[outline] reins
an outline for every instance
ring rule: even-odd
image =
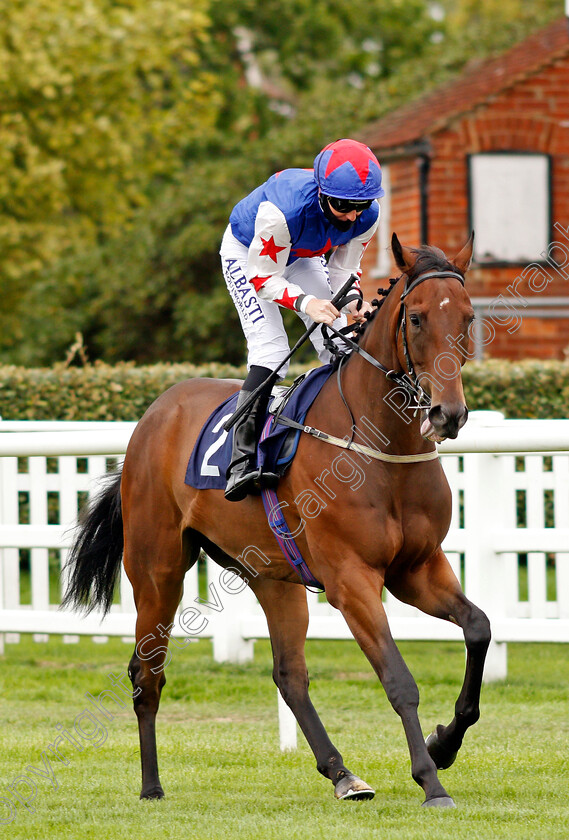
[[[349,337],[349,333],[353,333],[353,325],[349,325],[339,330],[332,326],[324,325],[322,330],[330,331],[354,352],[358,354],[374,367],[383,373],[387,379],[396,383],[402,387],[412,396],[420,400],[424,393],[420,387],[417,387],[405,372],[399,372],[388,368],[359,346],[359,344]],[[344,353],[341,356],[338,369],[340,369],[345,360],[350,356]],[[412,407],[428,408],[428,404],[422,404]]]
[[[322,330],[327,348],[341,355],[339,370],[347,354],[340,352],[327,334],[329,330],[347,346],[384,374],[386,378],[403,388],[416,403],[407,406],[407,408],[430,410],[431,402],[420,385],[409,351],[407,337],[407,323],[405,299],[416,287],[428,279],[448,277],[458,279],[464,287],[464,277],[457,272],[449,270],[442,271],[429,271],[419,275],[410,283],[408,278],[400,298],[401,302],[398,318],[396,333],[396,342],[401,331],[403,350],[407,367],[407,372],[399,372],[388,368],[360,347],[356,341],[348,337],[349,333],[353,332],[353,326],[349,325],[339,330],[332,326],[323,325]],[[340,385],[340,392],[343,398],[342,390]]]

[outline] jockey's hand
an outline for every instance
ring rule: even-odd
[[[375,311],[371,304],[364,300],[360,301],[354,300],[347,307],[349,313],[354,320],[359,323],[365,321],[365,313]],[[358,311],[358,304],[360,304],[360,307]]]
[[[306,307],[306,313],[314,322],[328,325],[332,325],[339,316],[339,312],[329,300],[319,299],[315,298],[310,300]]]

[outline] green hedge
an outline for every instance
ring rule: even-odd
[[[184,379],[196,377],[244,378],[246,368],[217,364],[198,366],[187,364],[162,364],[140,367],[127,363],[112,366],[100,363],[82,367],[66,367],[62,365],[43,369],[33,369],[11,366],[0,366],[0,415],[7,420],[137,420],[156,397],[170,386]],[[466,364],[463,375],[467,402],[470,409],[500,410],[509,418],[564,418],[568,416],[569,396],[569,364],[557,361],[527,361],[516,363],[498,360]],[[292,366],[289,377],[303,370],[304,366]]]
[[[82,367],[68,367],[57,365],[51,368],[27,368],[12,366],[0,366],[0,414],[4,420],[138,420],[150,404],[164,391],[172,385],[187,378],[210,376],[215,377],[242,378],[245,370],[221,365],[162,364],[138,367],[130,363],[111,365],[96,363]]]
[[[508,418],[555,418],[564,419],[569,417],[569,363],[555,360],[548,361],[528,360],[517,362],[510,362],[502,360],[489,360],[484,362],[468,363],[464,369],[463,378],[467,403],[471,410],[499,410]]]

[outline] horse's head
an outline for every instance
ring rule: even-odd
[[[474,315],[469,296],[464,287],[464,276],[470,264],[472,255],[474,234],[454,259],[449,260],[439,248],[425,246],[419,249],[403,247],[394,233],[392,246],[395,259],[405,278],[405,285],[400,296],[401,303],[397,315],[397,353],[400,364],[430,397],[431,406],[421,425],[421,433],[426,439],[439,442],[447,438],[456,438],[468,415],[461,379],[461,368],[465,361],[468,347],[468,329]]]

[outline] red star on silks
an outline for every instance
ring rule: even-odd
[[[294,310],[294,305],[296,300],[298,296],[291,297],[286,288],[283,295],[281,298],[275,299],[276,303],[284,307]]]
[[[252,278],[251,277],[250,282],[254,287],[257,293],[262,286],[269,278],[269,276],[256,276]]]
[[[328,252],[332,248],[332,244],[330,238],[328,238],[327,242],[321,249],[313,251],[309,249],[298,248],[293,250],[294,255],[299,258],[309,258],[313,257],[322,256]]]
[[[335,144],[335,147],[328,161],[324,177],[328,177],[330,173],[334,171],[348,161],[353,166],[353,161],[349,159],[353,154],[353,144],[349,140],[345,144],[340,141]],[[363,155],[358,161],[358,165],[354,167],[363,185],[366,182],[369,171],[369,162],[373,159],[371,151],[364,160]]]
[[[263,247],[260,252],[260,256],[269,256],[277,264],[277,255],[281,250],[286,250],[286,246],[279,247],[275,243],[274,238],[271,234],[271,237],[266,240],[262,237],[260,237],[263,243]]]

